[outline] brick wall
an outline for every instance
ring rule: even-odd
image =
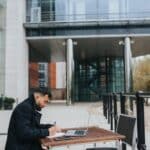
[[[48,85],[52,92],[52,99],[56,100],[59,99],[59,100],[66,99],[66,88],[59,88],[59,90],[56,86],[56,82],[59,82],[57,81],[56,80],[56,75],[57,77],[56,72],[57,74],[56,69],[57,66],[56,63],[49,63],[48,66]],[[32,61],[29,65],[29,88],[32,89],[39,87],[39,83],[38,78],[39,80],[38,67],[38,63],[32,63]]]
[[[38,64],[36,63],[30,63],[29,66],[29,87],[32,88],[37,88],[39,86],[38,77],[39,76],[38,73]]]
[[[49,80],[49,86],[52,88],[50,89],[55,89],[56,87],[56,63],[49,63],[49,74],[48,72]]]

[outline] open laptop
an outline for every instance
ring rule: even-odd
[[[76,130],[67,130],[67,133],[66,131],[65,136],[71,137],[72,136],[86,136],[88,132],[88,130],[86,129],[78,129]]]

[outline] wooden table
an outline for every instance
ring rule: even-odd
[[[86,136],[82,137],[72,137],[68,140],[69,139],[65,140],[59,140],[59,141],[54,138],[55,139],[47,139],[49,138],[42,139],[42,144],[48,147],[64,146],[69,145],[80,144],[87,143],[104,142],[109,141],[113,141],[125,139],[125,136],[112,132],[111,131],[96,127],[89,127],[88,130],[88,134]],[[71,129],[87,129],[85,128],[68,128]],[[67,131],[69,129],[63,129],[63,132]]]

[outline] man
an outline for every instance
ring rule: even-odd
[[[47,88],[39,88],[41,89],[36,89],[33,93],[29,98],[25,100],[17,106],[13,112],[11,117],[9,126],[7,139],[6,143],[5,150],[42,150],[41,146],[40,139],[50,135],[54,135],[55,133],[60,131],[59,127],[55,126],[57,125],[45,124],[40,124],[40,122],[41,114],[38,112],[48,104],[50,97],[51,99],[51,94]]]

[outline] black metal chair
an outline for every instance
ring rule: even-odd
[[[124,137],[126,137],[124,141],[121,142],[129,145],[133,147],[134,143],[134,131],[136,122],[136,118],[126,115],[123,115],[121,114],[118,121],[117,132],[118,133],[124,135],[126,136]],[[117,150],[117,148],[113,148],[109,147],[108,148],[104,147],[96,147],[94,148],[88,148],[85,150]]]

